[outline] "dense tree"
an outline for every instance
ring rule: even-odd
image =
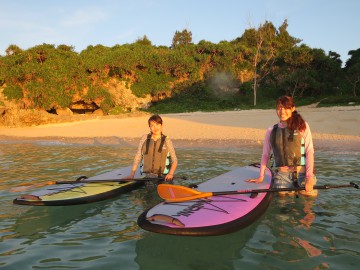
[[[347,61],[345,65],[345,72],[347,80],[350,83],[353,96],[356,97],[360,87],[360,48],[356,50],[352,50],[347,53],[351,56]]]
[[[22,49],[20,48],[16,45],[12,45],[8,46],[8,47],[5,52],[6,52],[6,55],[11,56],[9,55],[14,55],[18,54],[22,52]]]
[[[313,57],[311,53],[311,49],[303,44],[302,46],[293,48],[293,49],[284,51],[281,56],[278,60],[277,66],[279,67],[277,71],[273,74],[273,78],[276,80],[276,84],[279,89],[282,89],[283,93],[289,95],[293,97],[298,96],[302,96],[304,91],[308,86],[311,81],[311,73],[309,72],[311,64]]]
[[[147,46],[151,46],[152,44],[152,43],[145,34],[142,38],[138,38],[135,43]]]
[[[256,106],[257,100],[257,89],[259,84],[269,75],[278,56],[281,51],[291,50],[300,40],[290,36],[287,31],[287,19],[277,30],[271,22],[265,21],[265,23],[259,25],[258,29],[252,28],[245,30],[243,36],[238,40],[247,47],[253,49],[251,53],[247,55],[247,59],[251,62],[254,75],[253,78],[253,88],[254,106]]]
[[[180,32],[181,31],[176,31],[173,38],[172,43],[172,48],[177,48],[175,47],[181,46],[188,45],[192,43],[192,32],[187,29],[184,29],[184,30]]]
[[[21,98],[26,108],[40,108],[48,110],[55,107],[66,107],[70,105],[72,96],[77,91],[81,91],[84,86],[84,72],[80,62],[78,54],[70,50],[64,50],[65,47],[61,46],[57,50],[54,45],[44,44],[7,56],[4,60],[5,64],[8,68],[3,70],[3,75],[7,85],[4,92],[10,99],[17,99]],[[22,91],[21,95],[17,92]]]
[[[354,97],[358,95],[360,78],[359,77],[360,49],[348,52],[351,56],[342,69],[340,57],[336,52],[330,52],[327,56],[322,49],[314,49],[304,44],[298,45],[300,40],[291,36],[287,30],[288,25],[286,19],[278,29],[270,22],[266,21],[258,27],[245,30],[242,36],[231,41],[222,41],[216,44],[202,39],[198,44],[192,44],[192,34],[190,30],[176,31],[171,47],[161,46],[153,46],[146,35],[131,44],[117,45],[110,47],[101,45],[89,46],[80,53],[75,52],[73,46],[44,44],[24,50],[15,45],[10,45],[6,51],[6,55],[0,57],[0,84],[7,99],[17,101],[23,108],[36,108],[49,110],[71,106],[74,102],[95,103],[106,112],[118,104],[114,97],[120,93],[110,93],[109,82],[117,81],[124,84],[138,97],[149,95],[155,99],[159,96],[166,97],[184,94],[189,101],[196,99],[202,101],[209,100],[223,104],[235,104],[237,100],[253,100],[253,105],[257,106],[257,100],[284,94],[300,97],[334,95],[351,93]],[[234,96],[226,103],[223,97],[214,97],[211,93],[215,86],[219,90],[231,89]]]

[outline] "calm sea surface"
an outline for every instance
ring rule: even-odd
[[[132,164],[135,148],[131,146],[62,143],[54,141],[1,141],[0,146],[0,243],[0,269],[133,269],[179,270],[266,269],[342,269],[359,269],[360,261],[360,190],[349,188],[320,190],[317,199],[293,198],[275,198],[262,218],[245,229],[227,235],[207,237],[187,237],[155,234],[140,229],[136,223],[137,217],[146,209],[159,201],[157,194],[142,188],[106,201],[78,206],[39,207],[13,205],[13,199],[22,194],[9,191],[14,186],[27,183],[40,183],[52,180],[73,180],[82,175],[91,176]],[[176,184],[198,183],[222,173],[236,166],[241,166],[260,161],[261,146],[245,146],[235,148],[213,149],[177,148],[179,163],[177,174],[187,176],[189,180],[179,180]],[[360,184],[360,150],[344,151],[316,150],[317,184],[347,184],[351,181]]]

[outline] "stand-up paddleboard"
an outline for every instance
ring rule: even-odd
[[[23,205],[48,206],[73,205],[78,204],[82,204],[100,201],[114,197],[118,195],[136,188],[144,184],[142,181],[134,181],[114,182],[130,174],[131,170],[131,166],[123,168],[117,169],[109,172],[77,181],[73,181],[68,184],[56,184],[47,186],[47,187],[19,197],[14,199],[13,203]],[[136,171],[135,178],[140,177],[140,172]],[[113,182],[110,180],[116,180]]]
[[[265,212],[271,201],[272,197],[272,193],[263,192],[265,193],[255,193],[224,195],[178,202],[163,202],[149,209],[141,214],[138,219],[138,225],[142,228],[149,231],[166,234],[202,236],[211,235],[217,235],[230,233],[248,226],[261,216]],[[245,182],[246,179],[259,177],[259,168],[257,164],[244,167],[239,167],[209,180],[198,185],[197,190],[204,192],[212,192],[263,189],[268,189],[272,187],[272,174],[271,170],[267,168],[263,182],[259,184]]]

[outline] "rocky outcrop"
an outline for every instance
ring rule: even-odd
[[[5,108],[2,113],[0,119],[0,126],[15,127],[28,126],[32,126],[50,123],[57,123],[56,116],[47,112],[43,110],[35,110],[19,109],[14,107],[12,108]]]
[[[73,111],[69,108],[61,109],[63,108],[60,108],[56,109],[56,114],[60,116],[64,116],[65,115],[69,116],[73,115]]]
[[[79,119],[100,117],[105,115],[104,111],[100,108],[102,99],[94,100],[85,100],[79,95],[72,97],[72,104],[65,108],[56,107],[48,111],[32,109],[26,109],[23,101],[16,101],[7,100],[2,91],[4,87],[0,89],[0,126],[14,127],[42,125],[42,124],[75,121]],[[125,82],[114,79],[111,79],[104,87],[108,90],[116,109],[109,111],[112,113],[122,113],[135,112],[141,109],[145,109],[149,108],[154,97],[149,95],[140,98],[134,95]],[[85,88],[84,93],[86,94],[86,90]]]
[[[152,97],[149,95],[140,98],[134,95],[131,90],[124,81],[119,81],[116,79],[111,79],[105,86],[109,92],[113,97],[114,102],[116,107],[121,107],[126,111],[131,112],[140,109],[147,109],[151,106]]]

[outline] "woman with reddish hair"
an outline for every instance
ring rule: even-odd
[[[266,167],[272,153],[275,167],[274,182],[275,188],[288,188],[301,186],[305,186],[305,190],[300,192],[300,194],[311,196],[317,196],[317,190],[312,189],[316,182],[316,178],[314,174],[314,152],[312,136],[309,125],[296,110],[294,100],[288,96],[281,96],[276,103],[276,113],[279,119],[278,123],[268,128],[266,132],[263,148],[261,163],[260,174],[258,178],[245,180],[248,182],[261,183],[264,177]],[[289,194],[289,192],[283,192],[279,194],[284,195]]]

